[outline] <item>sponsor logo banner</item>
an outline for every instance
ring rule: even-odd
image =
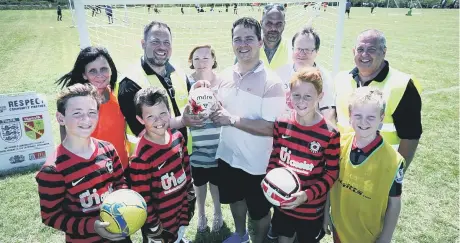
[[[46,99],[41,95],[34,92],[25,92],[27,93],[5,94],[0,94],[0,171],[8,170],[16,167],[25,166],[36,163],[43,163],[48,155],[52,154],[54,150],[54,146],[53,139],[50,116],[47,105]]]

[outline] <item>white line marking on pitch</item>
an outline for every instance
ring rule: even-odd
[[[456,90],[460,90],[459,89],[460,86],[454,86],[452,87],[444,88],[433,90],[427,91],[422,93],[422,95],[429,95],[441,93],[446,92],[451,92]]]

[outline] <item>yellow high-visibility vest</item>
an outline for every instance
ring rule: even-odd
[[[400,168],[404,161],[403,157],[396,151],[385,140],[365,161],[358,165],[353,165],[350,160],[350,153],[354,136],[354,132],[341,136],[340,168],[338,180],[334,184],[330,191],[331,215],[332,222],[341,242],[346,243],[374,243],[382,231],[391,187],[400,174]]]
[[[390,67],[386,78],[381,82],[372,81],[369,85],[370,86],[378,88],[383,92],[386,103],[385,115],[380,132],[385,141],[392,145],[397,151],[399,147],[400,139],[397,134],[392,115],[394,113],[400,102],[408,84],[409,80],[412,80],[419,93],[421,93],[420,83],[410,76]],[[340,72],[336,77],[334,82],[336,94],[336,102],[338,125],[339,130],[341,134],[353,132],[349,119],[349,112],[348,107],[349,103],[349,99],[352,94],[357,88],[357,83],[349,72]]]
[[[262,48],[260,52],[260,60],[262,60],[265,66],[272,70],[275,70],[280,67],[284,65],[288,64],[291,59],[292,52],[292,48],[288,41],[288,40],[281,39],[278,47],[271,61],[272,62],[269,62],[267,56]]]
[[[137,65],[130,68],[128,73],[124,77],[120,78],[118,82],[120,82],[125,77],[126,77],[133,81],[141,87],[143,88],[153,86],[163,89],[164,88],[161,82],[155,74],[151,75],[147,75],[143,69],[141,65]],[[171,81],[175,91],[175,99],[180,112],[184,112],[183,111],[188,102],[188,92],[186,79],[186,75],[182,72],[177,70],[171,73]],[[128,124],[126,124],[126,130],[127,140],[129,147],[129,153],[130,155],[134,152],[139,139],[131,130]],[[192,144],[191,137],[187,128],[187,133],[188,141],[187,143],[188,153],[191,154]],[[172,117],[175,116],[173,107],[171,99],[168,95],[169,106]],[[118,95],[119,84],[117,83],[113,92]],[[165,92],[169,93],[168,91]]]

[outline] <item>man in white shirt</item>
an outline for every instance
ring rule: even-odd
[[[237,242],[249,242],[249,236],[246,227],[246,217],[247,211],[255,223],[254,231],[255,235],[253,243],[262,243],[268,231],[271,217],[270,212],[271,206],[264,196],[260,184],[265,175],[272,147],[273,124],[277,116],[281,114],[285,107],[285,96],[280,79],[275,73],[266,68],[259,58],[260,50],[263,44],[261,36],[261,27],[258,21],[252,18],[244,17],[234,22],[232,30],[232,40],[233,50],[237,58],[237,63],[233,66],[226,69],[220,76],[223,80],[219,88],[218,97],[222,104],[219,109],[211,115],[212,122],[223,126],[216,155],[220,180],[219,187],[220,202],[224,204],[230,204],[236,230],[224,243]]]
[[[335,94],[332,76],[329,71],[315,62],[320,46],[320,38],[317,32],[312,27],[305,27],[294,35],[292,39],[293,52],[292,55],[292,62],[277,69],[276,72],[280,77],[283,83],[283,88],[288,95],[289,91],[289,83],[292,76],[295,72],[305,67],[315,67],[320,70],[323,81],[323,89],[324,95],[322,99],[319,103],[319,109],[325,118],[330,121],[336,123],[335,100]]]

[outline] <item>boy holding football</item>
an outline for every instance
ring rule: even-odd
[[[340,171],[338,180],[329,193],[330,213],[328,205],[326,212],[324,226],[327,233],[334,232],[334,243],[347,242],[377,243],[390,242],[397,223],[401,207],[401,198],[404,164],[404,159],[390,144],[383,139],[378,130],[382,123],[386,105],[381,91],[367,86],[356,89],[349,102],[350,123],[355,133],[342,135]]]
[[[66,242],[107,242],[111,241],[132,242],[118,234],[111,234],[105,228],[110,224],[99,220],[100,206],[105,196],[118,189],[127,188],[123,175],[123,169],[118,155],[113,145],[107,142],[95,139],[90,136],[96,127],[98,120],[99,102],[97,91],[92,85],[75,84],[62,90],[57,99],[57,110],[56,117],[60,125],[65,127],[67,136],[57,148],[54,154],[49,157],[36,176],[39,194],[42,220],[44,224],[64,232],[66,236]]]
[[[289,117],[278,118],[274,125],[274,132],[273,147],[267,172],[277,167],[285,167],[295,172],[299,176],[301,190],[291,195],[294,200],[282,203],[280,207],[275,207],[272,222],[272,231],[278,235],[279,243],[292,243],[297,235],[298,241],[304,243],[319,242],[322,237],[323,214],[327,193],[334,183],[338,176],[339,166],[340,133],[328,122],[323,117],[317,110],[318,104],[323,95],[321,73],[317,68],[309,67],[296,72],[291,79],[290,84],[291,93],[289,98],[294,109]]]
[[[143,196],[148,206],[147,211],[148,216],[142,231],[144,242],[186,242],[182,239],[185,228],[189,223],[191,216],[189,209],[191,205],[189,192],[193,189],[190,172],[189,157],[183,136],[178,130],[168,128],[171,117],[166,91],[155,87],[150,87],[138,91],[134,98],[137,120],[145,126],[145,133],[141,138],[131,159],[127,173],[127,177],[131,188]]]

